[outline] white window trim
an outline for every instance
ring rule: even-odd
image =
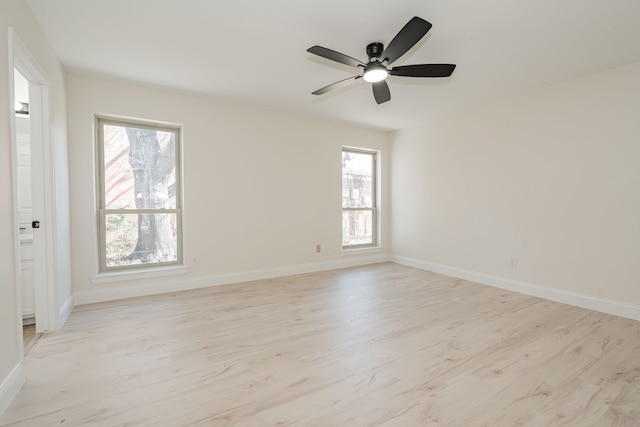
[[[373,156],[372,175],[372,208],[346,208],[341,205],[341,214],[347,211],[372,211],[372,243],[352,245],[342,245],[342,251],[344,254],[353,253],[361,253],[369,251],[376,251],[380,249],[379,240],[379,212],[378,199],[379,171],[379,152],[376,150],[347,146],[343,146],[340,153],[349,152],[365,154]]]
[[[90,279],[95,283],[100,283],[129,280],[135,278],[156,277],[160,275],[185,274],[189,269],[184,264],[183,242],[184,238],[183,229],[183,190],[182,186],[183,178],[182,155],[182,126],[178,124],[109,115],[94,115],[97,168],[97,224],[99,267],[98,274]],[[140,128],[175,132],[176,196],[176,209],[104,209],[105,202],[104,161],[103,156],[104,152],[101,126],[105,124],[112,124],[120,126],[130,126]],[[105,218],[107,213],[121,213],[136,214],[141,212],[150,213],[176,213],[177,241],[177,261],[110,267],[106,266]],[[159,275],[150,275],[150,273],[158,271]]]

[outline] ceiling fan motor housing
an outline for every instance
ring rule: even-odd
[[[375,58],[380,59],[384,51],[384,45],[381,43],[372,43],[368,45],[367,46],[366,51],[368,56],[370,60]]]

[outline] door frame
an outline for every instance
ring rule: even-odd
[[[12,113],[14,102],[14,69],[18,70],[29,82],[31,165],[36,174],[32,174],[32,198],[34,217],[39,220],[42,226],[33,233],[34,260],[34,285],[36,332],[54,331],[58,326],[55,263],[55,191],[50,110],[49,80],[46,74],[11,26],[9,30],[9,72],[11,88],[9,99]],[[18,207],[18,183],[16,120],[14,114],[10,114],[13,188],[15,260],[15,284],[17,291],[17,307],[22,307],[20,243]],[[22,313],[19,308],[18,313],[19,340],[22,348]]]

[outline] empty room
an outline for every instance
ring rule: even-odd
[[[0,396],[0,426],[629,426],[640,424],[640,1],[447,1],[347,2],[163,0],[3,0],[0,4]]]

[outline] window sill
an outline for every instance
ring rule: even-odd
[[[375,253],[382,252],[383,248],[379,246],[374,246],[370,247],[356,248],[342,249],[342,255],[357,255],[371,253]]]
[[[92,284],[102,284],[152,278],[169,276],[182,275],[187,273],[189,269],[186,265],[177,266],[143,269],[132,271],[123,271],[99,273],[98,275],[91,277]]]

